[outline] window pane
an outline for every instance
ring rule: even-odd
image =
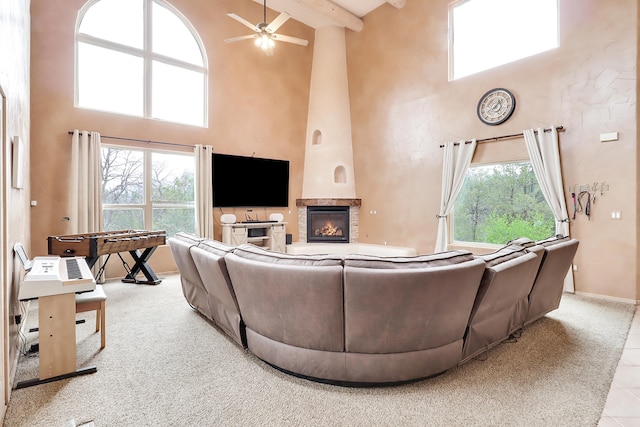
[[[153,208],[153,230],[165,230],[168,236],[172,236],[181,231],[191,233],[195,233],[195,209],[192,207],[188,208]]]
[[[83,43],[78,43],[78,106],[138,116],[143,116],[143,59],[135,56]]]
[[[143,0],[100,0],[89,8],[83,18],[78,32],[136,48],[142,49],[143,45]]]
[[[540,240],[555,234],[555,221],[541,191],[530,162],[513,163],[471,167],[468,173],[454,208],[453,240],[463,242],[476,242],[502,244],[519,237],[527,237],[533,240]]]
[[[452,19],[453,78],[458,78],[558,47],[558,11],[557,0],[470,0],[456,3],[451,9]]]
[[[153,3],[153,37],[152,42],[153,48],[153,52],[184,61],[195,65],[204,66],[202,53],[199,46],[190,30],[180,18],[172,11],[154,2]]]
[[[143,153],[139,151],[124,149],[118,149],[105,146],[102,150],[102,196],[103,204],[140,204],[144,203],[144,182],[143,178],[144,174],[144,166]]]
[[[164,153],[152,153],[152,202],[158,203],[194,202],[195,198],[194,175],[194,157],[190,155],[184,155]]]
[[[204,126],[204,109],[205,81],[203,73],[177,67],[154,61],[153,65],[152,114],[153,118],[168,120],[193,125]]]
[[[105,231],[126,230],[143,230],[144,228],[143,209],[117,209],[105,208],[103,211],[103,225]]]

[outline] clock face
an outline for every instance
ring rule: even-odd
[[[498,125],[506,121],[511,116],[514,111],[516,103],[514,95],[506,89],[500,88],[493,89],[484,94],[478,102],[477,111],[478,116],[481,121],[489,125]]]

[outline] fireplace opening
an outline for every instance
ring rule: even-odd
[[[307,209],[307,242],[314,242],[349,243],[349,206],[309,206]]]

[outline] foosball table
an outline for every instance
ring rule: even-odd
[[[49,255],[68,256],[84,256],[89,267],[93,267],[101,256],[107,255],[107,259],[96,274],[96,280],[100,279],[104,271],[105,266],[111,254],[116,253],[120,258],[128,274],[121,281],[131,283],[157,284],[161,282],[148,264],[149,259],[158,246],[166,244],[166,231],[119,230],[102,232],[53,236],[48,236],[48,251]],[[135,263],[131,269],[119,253],[128,251]],[[139,280],[135,277],[142,272],[147,280]]]

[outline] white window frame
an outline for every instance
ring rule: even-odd
[[[79,68],[78,43],[84,43],[138,57],[143,59],[143,117],[149,119],[167,121],[171,120],[154,118],[152,110],[152,63],[156,61],[184,69],[203,73],[203,103],[203,115],[201,128],[208,128],[208,61],[204,45],[195,29],[185,17],[174,7],[165,1],[161,0],[144,0],[143,13],[144,24],[143,45],[142,49],[135,48],[88,35],[79,32],[82,21],[87,11],[100,0],[90,0],[80,10],[76,21],[75,32],[74,91],[75,89],[74,106],[78,108],[96,110],[92,108],[84,107],[79,105]],[[153,52],[152,45],[152,9],[151,4],[152,2],[166,8],[175,14],[184,24],[191,33],[201,52],[204,66],[200,66]],[[105,111],[114,114],[131,115],[114,111]],[[175,122],[186,125],[191,125],[180,122]]]
[[[195,193],[193,202],[177,203],[164,203],[160,205],[154,205],[152,198],[153,189],[152,188],[152,157],[154,153],[177,155],[194,158],[194,170],[195,168],[195,157],[193,153],[178,151],[135,147],[112,144],[102,144],[100,148],[111,148],[119,150],[126,150],[143,152],[143,202],[139,204],[109,204],[103,203],[103,211],[108,210],[142,209],[143,215],[143,226],[145,230],[154,230],[153,223],[154,222],[153,213],[153,208],[172,208],[193,209],[195,219]]]

